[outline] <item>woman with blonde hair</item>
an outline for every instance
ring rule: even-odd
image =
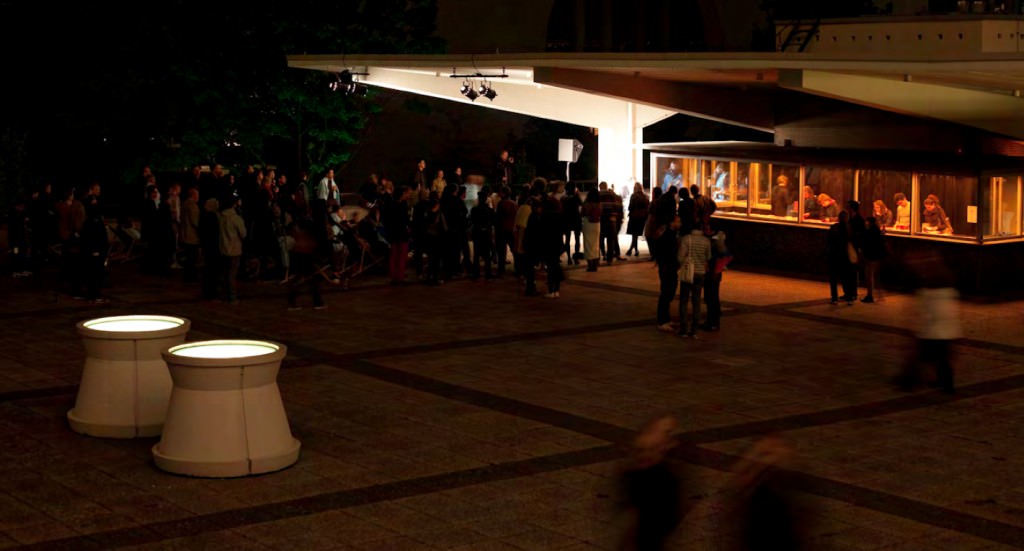
[[[892,226],[894,221],[894,213],[888,209],[883,200],[875,200],[873,203],[873,216],[876,220],[880,228],[884,229]]]

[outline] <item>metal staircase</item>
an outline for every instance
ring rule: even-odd
[[[821,21],[820,17],[812,20],[797,20],[779,25],[777,36],[778,52],[784,52],[791,51],[804,52],[810,43],[818,33]]]

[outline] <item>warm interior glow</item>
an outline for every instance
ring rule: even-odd
[[[103,318],[91,320],[83,324],[84,327],[92,330],[114,332],[137,332],[160,331],[179,327],[186,322],[179,318],[163,316],[141,315],[129,315]]]
[[[214,359],[245,358],[270,354],[278,350],[278,346],[267,342],[235,340],[218,340],[184,344],[170,349],[171,354],[184,357]]]

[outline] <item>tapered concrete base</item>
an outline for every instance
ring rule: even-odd
[[[161,433],[172,385],[170,375],[161,354],[164,349],[183,343],[191,323],[186,319],[162,316],[137,315],[102,318],[80,322],[77,327],[87,353],[75,406],[67,414],[69,424],[73,431],[92,436],[114,438],[152,437]]]
[[[291,434],[276,378],[287,347],[279,344],[255,341],[208,341],[172,347],[163,353],[174,382],[161,441],[152,448],[155,464],[165,471],[197,477],[236,477],[277,471],[293,464],[298,460],[301,444]]]

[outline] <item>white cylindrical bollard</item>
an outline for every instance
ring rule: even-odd
[[[285,345],[263,341],[220,340],[190,343],[172,347],[162,352],[174,382],[161,441],[151,449],[156,465],[167,472],[202,477],[235,477],[276,471],[294,464],[298,459],[301,443],[292,436],[276,379],[281,363],[287,352]]]
[[[81,322],[76,325],[86,350],[86,359],[74,409],[68,410],[67,417],[71,428],[77,432],[98,437],[126,438],[158,436],[161,431],[171,389],[171,379],[161,354],[164,349],[184,342],[190,326],[189,320],[175,317],[150,315],[130,315],[101,318]]]

